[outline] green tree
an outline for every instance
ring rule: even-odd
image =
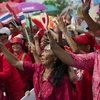
[[[9,0],[0,0],[0,3],[8,1]]]
[[[44,4],[47,5],[45,4],[50,4],[55,6],[56,7],[57,7],[60,11],[57,13],[60,14],[62,10],[68,6],[69,6],[69,3],[65,0],[46,0],[42,3]]]

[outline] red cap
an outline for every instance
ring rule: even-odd
[[[23,40],[21,38],[15,37],[12,39],[12,43],[10,44],[17,43],[21,43],[19,44],[23,45]]]
[[[95,43],[95,38],[90,34],[92,33],[85,32],[87,33],[82,33],[81,35],[74,37],[73,36],[74,41],[80,44],[89,45],[92,47],[94,47]]]

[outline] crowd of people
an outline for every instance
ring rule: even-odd
[[[31,32],[29,28],[27,28],[28,33],[30,40],[30,42],[27,41],[27,39],[24,28],[22,28],[21,24],[16,21],[17,27],[11,22],[9,24],[3,25],[0,29],[0,100],[19,100],[25,95],[29,96],[31,92],[29,92],[33,87],[35,94],[36,100],[100,100],[100,81],[99,77],[100,73],[99,66],[100,68],[100,39],[99,41],[100,33],[100,19],[99,21],[100,15],[100,10],[98,10],[98,16],[99,16],[98,20],[94,20],[90,17],[89,12],[90,7],[91,3],[91,0],[82,0],[82,16],[78,15],[76,19],[73,18],[69,12],[71,9],[60,15],[55,17],[52,21],[53,25],[53,27],[49,27],[46,31],[42,29],[37,28],[37,29],[32,28],[31,30],[33,31],[34,35]]]

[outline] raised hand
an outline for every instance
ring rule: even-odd
[[[65,27],[65,22],[63,20],[62,16],[58,16],[55,21],[57,25],[57,26],[60,30],[61,31],[63,32],[66,28]]]
[[[36,48],[34,44],[30,42],[28,45],[28,49],[32,52],[30,53],[35,53],[36,52]]]
[[[84,0],[86,1],[82,0],[82,11],[84,15],[84,13],[88,13],[88,12],[90,8],[91,0]]]
[[[39,41],[38,34],[37,32],[34,36],[34,40],[37,41]]]
[[[52,32],[54,32],[50,29],[48,29],[48,35],[47,33],[49,40],[49,42],[51,45],[55,43],[55,41],[52,35]]]

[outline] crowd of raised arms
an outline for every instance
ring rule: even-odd
[[[34,91],[36,100],[100,100],[100,9],[96,12],[98,16],[98,20],[93,20],[89,14],[89,10],[91,6],[91,0],[82,0],[81,10],[81,14],[78,14],[76,18],[72,17],[70,13],[72,10],[70,7],[67,11],[53,18],[53,20],[49,23],[53,24],[45,30],[38,27],[38,26],[25,29],[21,27],[23,26],[15,20],[17,26],[12,22],[6,24],[2,24],[0,31],[0,100],[21,100],[22,97],[26,96],[30,96],[30,90],[34,87]],[[26,31],[27,31],[30,41],[27,40]],[[31,17],[28,18],[31,20]]]

